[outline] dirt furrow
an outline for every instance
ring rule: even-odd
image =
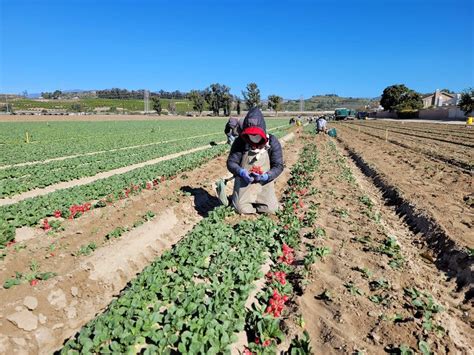
[[[436,258],[423,242],[423,236],[412,232],[380,192],[339,149],[331,149],[326,136],[317,137],[317,144],[320,149],[321,167],[315,185],[319,192],[316,202],[320,203],[317,225],[326,231],[326,236],[306,241],[320,247],[331,247],[331,253],[313,267],[311,280],[300,300],[301,311],[315,352],[328,354],[337,353],[362,353],[377,354],[387,352],[399,352],[403,345],[418,351],[420,341],[426,342],[433,353],[459,353],[466,354],[470,352],[471,315],[472,305],[465,303],[464,293],[458,292],[457,285],[443,272],[438,269],[434,262]],[[429,317],[431,329],[423,318],[414,310],[407,292],[413,288],[432,296],[435,303],[443,307],[442,311],[424,316]],[[392,240],[391,249],[387,249],[387,240]],[[439,326],[439,336],[434,329]]]
[[[445,125],[445,127],[439,128],[434,128],[428,124],[425,124],[421,126],[415,126],[412,124],[405,122],[391,122],[391,123],[380,121],[368,121],[364,122],[356,122],[359,124],[367,126],[374,126],[382,128],[394,129],[398,129],[407,132],[418,132],[424,134],[430,134],[443,137],[449,140],[451,138],[461,141],[474,142],[474,134],[468,129],[464,127],[459,130],[454,129],[453,125]]]
[[[464,149],[463,151],[455,151],[452,149],[440,149],[440,144],[433,146],[428,143],[421,140],[410,139],[410,138],[394,136],[389,133],[386,141],[397,146],[419,153],[423,154],[430,159],[448,164],[468,174],[472,174],[472,159],[469,159],[470,153],[468,149]],[[359,131],[356,127],[345,125],[338,126],[343,129],[347,129],[361,133],[381,140],[385,140],[385,135],[381,133],[379,134],[371,131],[365,127]],[[419,148],[421,146],[428,146],[428,149]],[[446,153],[441,154],[437,151],[446,151]]]
[[[357,122],[354,122],[349,125],[351,125],[370,128],[383,131],[387,130],[391,133],[399,134],[405,136],[419,138],[422,140],[429,140],[437,142],[441,142],[453,145],[454,146],[461,146],[471,148],[473,148],[474,146],[468,139],[452,140],[441,138],[439,132],[431,135],[426,135],[413,133],[413,130],[409,129],[403,129],[399,127],[391,126],[382,126],[374,124],[365,124]]]

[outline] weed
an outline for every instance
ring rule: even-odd
[[[328,290],[326,289],[319,295],[314,297],[321,300],[322,300],[331,302],[333,299],[332,293]]]
[[[82,245],[79,249],[77,253],[74,255],[78,255],[87,256],[91,254],[95,251],[97,247],[95,243],[93,242],[86,245]]]
[[[372,208],[374,205],[373,201],[366,195],[362,195],[364,196],[359,197],[359,201],[370,209],[372,209]]]
[[[122,236],[122,234],[128,230],[127,228],[120,227],[116,227],[116,228],[105,236],[106,239],[108,240],[112,238],[118,238]]]
[[[356,266],[358,267],[356,267],[352,269],[361,273],[363,277],[368,279],[369,278],[372,276],[372,273],[368,268],[364,267],[363,268]]]
[[[344,285],[347,290],[352,294],[350,295],[364,295],[363,291],[357,287],[355,285],[352,281],[345,284]]]
[[[369,283],[369,287],[371,291],[375,291],[381,289],[388,289],[390,285],[389,286],[389,282],[382,278],[377,280],[371,281]]]

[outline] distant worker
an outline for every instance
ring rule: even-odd
[[[324,132],[322,133],[327,133],[328,129],[327,128],[327,122],[325,118],[325,116],[320,116],[316,121],[316,131],[317,133]]]
[[[294,125],[295,124],[295,120],[292,116],[289,121],[289,122],[290,125]]]
[[[230,117],[227,123],[226,124],[224,132],[227,136],[227,144],[232,145],[235,140],[239,135],[242,129],[242,121],[234,117]]]
[[[266,124],[263,116],[261,112],[258,108],[252,108],[247,114],[243,122],[242,132],[232,146],[227,162],[227,168],[235,177],[234,189],[232,199],[232,203],[237,212],[241,214],[268,213],[273,213],[277,211],[279,206],[274,187],[274,180],[283,172],[283,160],[282,149],[279,141],[275,136],[266,133]]]

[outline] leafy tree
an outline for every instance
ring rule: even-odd
[[[154,110],[159,114],[157,115],[161,115],[162,109],[161,101],[159,97],[152,97],[151,100],[152,100],[152,104],[153,110]]]
[[[416,92],[408,88],[402,84],[396,84],[388,87],[384,89],[380,102],[384,109],[389,111],[412,110],[420,109],[423,106],[421,96]]]
[[[447,89],[442,89],[441,92],[444,92],[450,94],[455,94],[455,92],[451,90]]]
[[[275,111],[276,113],[276,115],[278,115],[278,111],[280,111],[282,106],[283,98],[277,95],[269,95],[268,98],[268,108]]]
[[[242,91],[243,96],[246,103],[247,109],[250,109],[254,107],[259,107],[261,106],[260,97],[260,91],[256,83],[249,83],[247,86],[245,91]]]
[[[469,89],[465,89],[461,95],[461,97],[458,105],[460,109],[464,112],[466,116],[470,113],[474,111],[474,88],[467,88]]]
[[[221,103],[222,107],[224,111],[224,116],[229,116],[231,115],[231,111],[233,100],[233,98],[228,91],[222,94]]]
[[[422,108],[423,108],[423,104],[421,95],[418,93],[412,90],[410,90],[410,91],[402,95],[402,96],[399,103],[396,107],[397,112],[398,111],[413,110],[418,110]]]
[[[202,94],[197,90],[192,90],[189,94],[189,98],[190,98],[193,104],[193,110],[199,112],[200,116],[201,115],[204,108],[205,100]]]
[[[240,115],[241,111],[241,100],[242,99],[238,98],[237,97],[236,104],[237,115]]]
[[[224,114],[230,114],[230,109],[232,101],[232,97],[230,94],[230,88],[225,85],[222,85],[218,83],[213,83],[209,87],[205,89],[204,94],[205,101],[207,102],[213,113],[213,115],[218,116],[221,108],[224,109]]]
[[[53,99],[58,99],[62,94],[63,93],[59,90],[55,90],[52,95]]]

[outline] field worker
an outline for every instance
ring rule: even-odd
[[[268,213],[275,213],[278,209],[278,201],[275,193],[274,184],[274,180],[280,175],[283,170],[283,162],[282,149],[280,143],[276,137],[266,133],[266,124],[263,116],[261,112],[258,108],[252,108],[247,114],[243,122],[243,130],[232,146],[227,162],[227,168],[235,177],[234,189],[232,199],[232,203],[237,212],[241,214]]]
[[[318,134],[320,132],[327,133],[327,122],[324,116],[320,116],[316,121],[316,130]]]
[[[235,140],[239,135],[242,129],[242,126],[243,122],[238,119],[234,117],[230,117],[227,123],[226,124],[224,132],[227,136],[227,144],[232,145]]]

